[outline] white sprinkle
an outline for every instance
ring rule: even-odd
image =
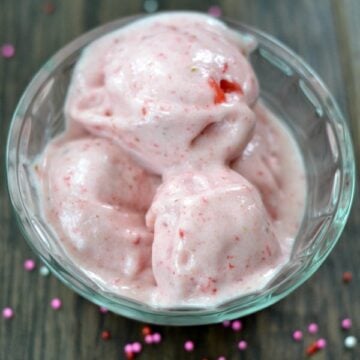
[[[347,338],[346,336],[344,343],[346,348],[353,348],[357,345],[357,341],[356,337],[352,336],[348,336]]]
[[[48,268],[45,266],[41,266],[39,270],[40,274],[43,276],[48,276],[50,272]]]
[[[145,0],[143,6],[144,10],[148,13],[152,13],[156,11],[157,11],[158,7],[159,6],[157,1],[155,0]]]

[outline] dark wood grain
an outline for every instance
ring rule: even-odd
[[[49,16],[41,12],[43,1],[13,0],[0,0],[0,43],[11,42],[16,45],[16,57],[7,60],[0,58],[0,301],[0,308],[11,305],[17,314],[11,321],[0,320],[0,360],[48,359],[123,359],[123,344],[140,338],[141,324],[112,314],[100,315],[96,306],[78,296],[53,277],[43,278],[37,272],[27,273],[22,270],[23,260],[33,255],[20,234],[12,213],[6,187],[4,161],[6,135],[11,115],[22,92],[34,73],[50,55],[68,42],[88,29],[122,16],[142,11],[142,0],[70,0],[54,1],[57,7],[55,13]],[[339,323],[344,316],[351,317],[354,325],[351,333],[360,339],[360,274],[358,268],[360,253],[360,200],[357,194],[350,219],[339,244],[315,276],[284,300],[270,308],[244,319],[244,329],[239,335],[219,325],[185,328],[157,327],[165,340],[157,347],[146,347],[140,359],[214,359],[223,354],[229,359],[303,359],[305,346],[314,338],[307,335],[303,343],[297,344],[291,340],[292,330],[305,327],[311,321],[319,322],[320,335],[328,340],[328,348],[316,355],[315,359],[360,359],[360,345],[352,352],[344,350],[343,341],[346,334],[341,331]],[[248,23],[273,34],[300,54],[321,76],[337,99],[344,113],[349,117],[357,154],[360,155],[360,49],[359,34],[360,4],[358,0],[298,0],[251,0],[196,1],[160,0],[160,10],[175,9],[188,9],[205,10],[214,3],[221,4],[225,15]],[[189,337],[196,342],[196,350],[190,354],[183,352],[183,342]],[[63,299],[63,308],[55,313],[48,304],[53,296]],[[240,338],[249,341],[249,349],[240,356],[235,344]],[[342,284],[341,277],[344,270],[353,271],[354,279],[349,285]],[[112,331],[113,339],[106,342],[100,339],[100,332],[105,329]]]
[[[360,27],[360,1],[348,0],[341,2],[333,0],[334,18],[337,30],[337,36],[339,45],[339,49],[342,55],[341,62],[344,82],[346,85],[346,91],[343,93],[346,98],[351,124],[354,131],[354,145],[358,154],[360,151],[360,141],[356,141],[360,135],[360,85],[360,43],[359,39]],[[356,162],[359,166],[359,157]]]

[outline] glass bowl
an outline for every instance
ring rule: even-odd
[[[283,119],[297,141],[305,163],[307,179],[307,198],[304,218],[289,262],[266,287],[258,291],[210,308],[177,308],[165,309],[153,307],[106,291],[93,281],[72,262],[57,244],[56,238],[42,217],[36,190],[30,183],[29,166],[35,157],[42,152],[48,141],[64,129],[63,104],[74,66],[85,46],[95,39],[113,30],[126,25],[144,15],[120,19],[97,28],[76,39],[53,56],[34,77],[20,100],[12,119],[7,146],[7,173],[10,196],[21,228],[26,239],[36,253],[55,275],[76,292],[93,302],[121,315],[145,322],[172,325],[190,325],[212,323],[240,317],[260,310],[282,299],[305,281],[318,269],[335,245],[346,223],[353,198],[355,178],[354,159],[351,141],[346,123],[333,97],[313,70],[288,48],[270,36],[260,31],[234,21],[224,20],[232,29],[256,38],[258,45],[252,54],[250,60],[259,79],[262,99],[272,111]]]

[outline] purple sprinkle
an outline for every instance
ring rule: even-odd
[[[247,345],[248,346],[246,341],[242,340],[238,343],[238,347],[240,351],[241,350],[242,351],[247,349]]]
[[[131,345],[132,351],[132,352],[136,353],[140,353],[142,349],[142,346],[140,342],[135,342]]]
[[[155,333],[153,334],[152,335],[152,339],[153,343],[156,343],[157,344],[161,342],[162,338],[161,339],[161,334],[159,333]]]
[[[184,347],[186,351],[190,352],[194,350],[194,343],[191,341],[189,340],[185,342]]]
[[[33,271],[35,269],[36,265],[35,261],[32,259],[28,259],[24,261],[24,265],[23,265],[25,270],[31,272],[29,271]]]
[[[236,320],[232,322],[231,326],[234,331],[240,331],[242,328],[242,324],[240,320]]]
[[[5,58],[12,58],[15,54],[15,49],[14,45],[9,43],[6,43],[2,45],[1,50],[1,56]]]
[[[310,334],[314,334],[318,332],[318,325],[315,323],[310,323],[308,326],[308,331]]]
[[[14,314],[14,313],[13,309],[9,307],[5,307],[2,312],[3,318],[8,319],[9,319],[13,318]]]
[[[53,298],[51,301],[51,307],[55,310],[59,310],[62,306],[62,301],[58,298]]]
[[[106,314],[108,311],[109,310],[105,307],[101,306],[99,308],[99,312],[103,314]]]
[[[220,17],[222,15],[222,11],[220,7],[216,5],[212,5],[214,6],[210,6],[208,10],[208,14],[215,17]]]
[[[302,331],[298,330],[297,330],[295,331],[294,331],[292,336],[295,341],[301,341],[303,337],[303,335]]]
[[[323,349],[325,348],[327,344],[325,339],[321,338],[320,340],[319,338],[316,342],[316,344],[319,349]]]
[[[145,336],[145,343],[148,344],[152,344],[153,342],[153,338],[152,334],[149,334]]]
[[[352,322],[350,318],[346,318],[342,320],[341,323],[341,327],[345,330],[349,330],[352,326]]]

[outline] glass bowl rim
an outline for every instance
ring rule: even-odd
[[[34,251],[59,279],[77,293],[100,306],[104,306],[116,313],[138,320],[160,324],[177,325],[197,325],[217,322],[253,313],[271,305],[283,298],[300,286],[319,268],[336,244],[343,230],[349,215],[354,196],[355,186],[355,163],[352,142],[346,121],[332,95],[320,78],[311,67],[294,52],[272,36],[262,31],[238,21],[226,18],[220,18],[234,30],[254,36],[263,45],[270,46],[273,51],[275,47],[277,52],[305,78],[316,84],[317,95],[324,100],[327,109],[331,115],[330,120],[342,126],[344,141],[340,141],[335,133],[340,156],[347,161],[342,160],[341,186],[334,216],[326,232],[318,232],[317,238],[324,237],[331,231],[333,237],[330,244],[321,257],[315,261],[303,271],[301,278],[280,294],[275,296],[268,296],[264,299],[250,300],[250,306],[245,310],[236,310],[240,300],[248,297],[243,296],[231,300],[232,307],[226,304],[204,309],[185,308],[181,309],[171,309],[157,308],[129,299],[120,296],[122,302],[113,301],[103,293],[99,294],[92,289],[79,278],[70,273],[58,262],[53,263],[48,261],[47,257],[38,251],[32,243],[32,237],[37,233],[23,222],[16,204],[21,204],[21,211],[25,212],[25,217],[30,217],[20,190],[17,169],[12,166],[11,149],[18,149],[21,137],[15,138],[14,130],[20,120],[23,126],[25,111],[43,84],[57,67],[61,66],[66,58],[100,36],[137,20],[151,15],[139,14],[120,18],[97,27],[77,37],[59,50],[41,67],[27,86],[19,101],[12,117],[8,135],[6,151],[6,163],[7,181],[11,202],[21,231],[27,242]],[[339,204],[345,199],[345,208],[340,208]],[[75,284],[74,279],[82,284],[81,288]],[[19,156],[16,151],[16,161]],[[347,182],[345,186],[345,175]]]

